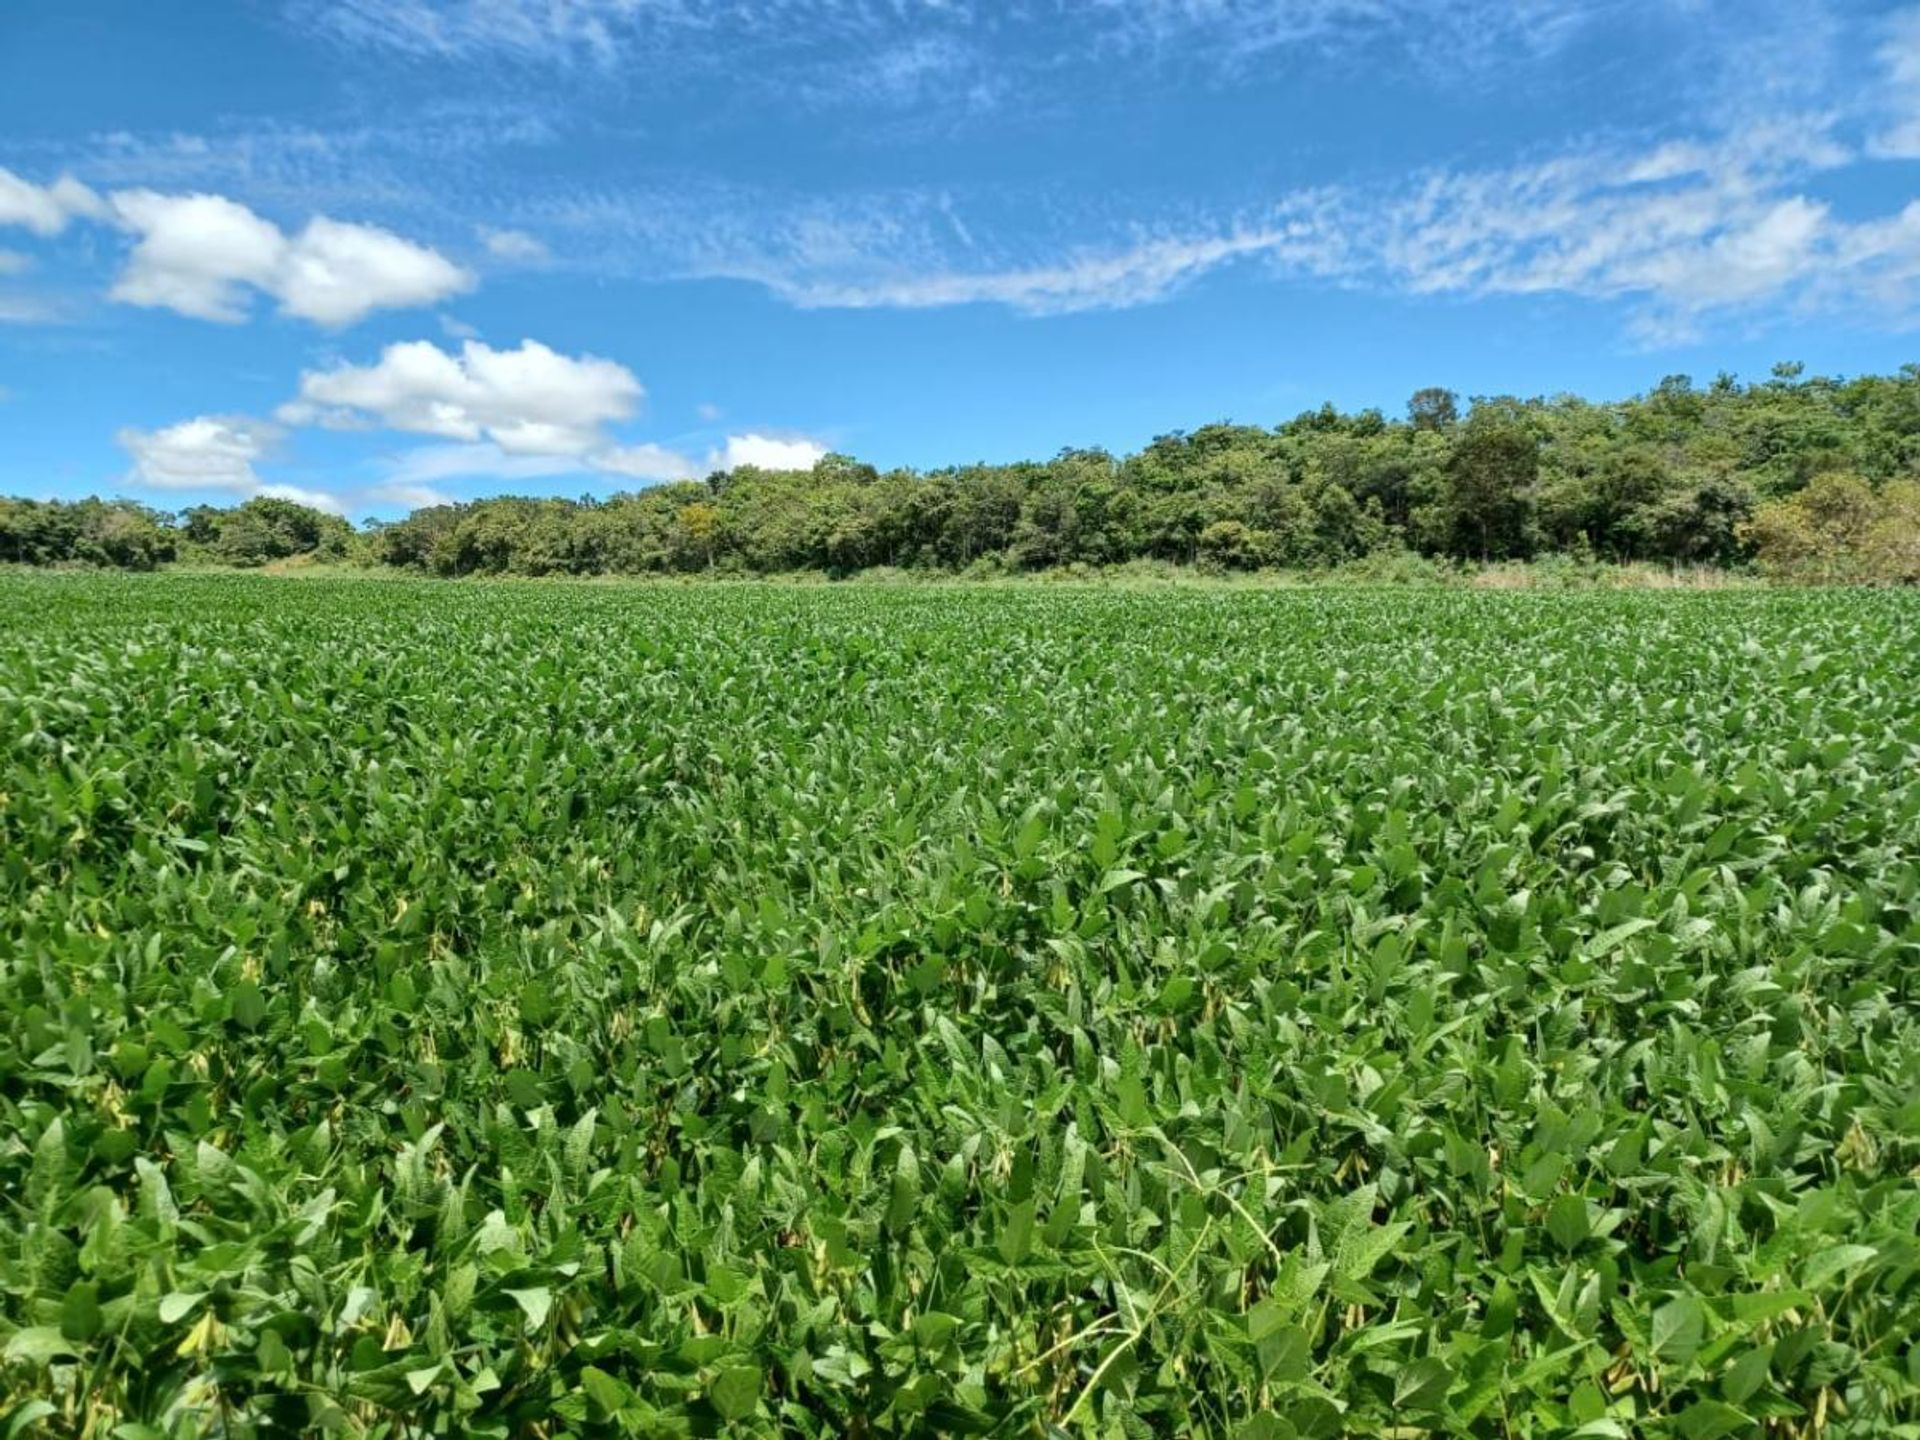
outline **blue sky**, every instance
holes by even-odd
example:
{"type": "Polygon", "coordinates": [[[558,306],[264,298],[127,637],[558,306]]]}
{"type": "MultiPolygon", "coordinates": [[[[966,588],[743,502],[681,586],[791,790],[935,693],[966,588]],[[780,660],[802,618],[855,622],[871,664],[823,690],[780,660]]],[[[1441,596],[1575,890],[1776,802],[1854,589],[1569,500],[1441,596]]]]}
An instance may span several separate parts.
{"type": "Polygon", "coordinates": [[[1045,456],[1071,444],[1133,449],[1156,434],[1222,419],[1271,424],[1325,400],[1398,412],[1412,389],[1438,382],[1471,393],[1629,395],[1669,373],[1762,375],[1780,358],[1838,374],[1894,369],[1920,352],[1920,7],[1814,0],[878,0],[195,0],[8,0],[0,9],[0,491],[34,496],[127,493],[164,508],[283,492],[362,516],[497,492],[606,493],[738,463],[802,463],[829,447],[890,467],[1045,456]]]}

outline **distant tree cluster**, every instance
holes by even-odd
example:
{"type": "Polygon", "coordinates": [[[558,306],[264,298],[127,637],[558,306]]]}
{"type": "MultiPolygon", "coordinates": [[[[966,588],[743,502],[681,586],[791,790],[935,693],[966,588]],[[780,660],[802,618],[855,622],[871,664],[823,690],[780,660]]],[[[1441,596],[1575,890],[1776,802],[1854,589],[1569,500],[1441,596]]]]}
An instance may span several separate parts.
{"type": "Polygon", "coordinates": [[[1891,481],[1877,492],[1853,474],[1835,473],[1821,476],[1792,496],[1763,505],[1743,530],[1763,569],[1782,578],[1804,583],[1889,582],[1920,584],[1920,480],[1891,481]]]}
{"type": "Polygon", "coordinates": [[[32,501],[0,497],[0,561],[36,565],[89,565],[148,571],[165,562],[180,561],[247,567],[296,556],[344,559],[356,532],[343,518],[283,499],[260,496],[233,507],[195,506],[176,517],[127,500],[32,501]]]}
{"type": "Polygon", "coordinates": [[[35,565],[86,565],[148,570],[175,558],[178,537],[169,516],[130,501],[90,498],[74,502],[25,500],[0,497],[0,562],[35,565]]]}
{"type": "Polygon", "coordinates": [[[1324,406],[1273,428],[1221,423],[1161,437],[1133,455],[1069,449],[1047,461],[886,472],[839,454],[804,472],[735,471],[603,499],[499,498],[427,508],[354,535],[345,523],[283,500],[255,499],[233,509],[195,508],[176,523],[125,502],[10,503],[0,527],[0,560],[148,565],[179,555],[245,566],[294,555],[344,556],[439,575],[850,572],[876,567],[1026,571],[1153,559],[1223,570],[1334,566],[1388,550],[1491,563],[1557,553],[1607,561],[1760,565],[1786,578],[1913,579],[1914,480],[1920,476],[1920,367],[1852,381],[1810,377],[1789,363],[1754,385],[1723,375],[1704,388],[1679,375],[1626,402],[1488,397],[1464,405],[1447,389],[1416,392],[1403,419],[1324,406]]]}
{"type": "Polygon", "coordinates": [[[183,512],[183,537],[197,554],[211,561],[245,567],[259,566],[275,560],[307,555],[328,559],[345,559],[355,531],[349,522],[336,516],[286,499],[262,496],[231,508],[196,506],[183,512]]]}

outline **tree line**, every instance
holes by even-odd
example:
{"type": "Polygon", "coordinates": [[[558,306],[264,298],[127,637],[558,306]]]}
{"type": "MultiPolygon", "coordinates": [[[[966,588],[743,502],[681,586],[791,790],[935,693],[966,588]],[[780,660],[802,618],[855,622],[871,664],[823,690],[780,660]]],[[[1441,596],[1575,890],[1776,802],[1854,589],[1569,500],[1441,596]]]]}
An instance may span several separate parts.
{"type": "Polygon", "coordinates": [[[300,556],[343,560],[366,553],[353,526],[346,519],[288,500],[262,496],[231,507],[195,506],[175,514],[125,499],[37,500],[0,497],[0,562],[33,565],[85,565],[147,571],[175,561],[249,568],[300,556]]]}
{"type": "Polygon", "coordinates": [[[1789,363],[1751,385],[1723,375],[1704,387],[1678,375],[1627,401],[1597,404],[1577,397],[1460,399],[1438,387],[1415,393],[1401,418],[1325,405],[1272,428],[1222,423],[1162,436],[1132,455],[1072,448],[1044,461],[886,472],[838,453],[799,473],[743,469],[599,499],[504,497],[418,509],[401,521],[353,526],[286,501],[257,498],[231,508],[196,507],[175,518],[126,501],[0,502],[0,560],[146,567],[181,559],[246,566],[307,554],[442,575],[854,572],[883,566],[942,571],[1030,571],[1153,560],[1224,570],[1331,567],[1392,551],[1487,563],[1558,554],[1609,561],[1762,566],[1796,578],[1920,580],[1920,366],[1853,380],[1813,377],[1789,363]]]}

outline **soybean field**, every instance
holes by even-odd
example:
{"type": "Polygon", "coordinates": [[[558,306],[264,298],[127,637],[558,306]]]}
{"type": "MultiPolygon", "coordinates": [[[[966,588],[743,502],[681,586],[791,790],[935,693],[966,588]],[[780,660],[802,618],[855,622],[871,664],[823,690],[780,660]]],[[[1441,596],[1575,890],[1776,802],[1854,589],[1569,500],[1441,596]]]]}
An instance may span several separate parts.
{"type": "Polygon", "coordinates": [[[1520,594],[1427,591],[568,584],[11,574],[0,595],[0,1436],[664,1436],[1775,1437],[1920,1436],[1920,592],[1520,594]]]}

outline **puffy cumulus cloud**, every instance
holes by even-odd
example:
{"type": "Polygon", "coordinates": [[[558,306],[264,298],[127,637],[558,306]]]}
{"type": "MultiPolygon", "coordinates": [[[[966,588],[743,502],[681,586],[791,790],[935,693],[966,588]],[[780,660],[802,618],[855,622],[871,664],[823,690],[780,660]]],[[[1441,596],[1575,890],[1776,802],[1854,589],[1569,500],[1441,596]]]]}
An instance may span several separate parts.
{"type": "Polygon", "coordinates": [[[316,217],[288,244],[275,293],[285,312],[327,326],[349,325],[374,309],[426,306],[472,288],[472,276],[437,252],[379,228],[316,217]]]}
{"type": "Polygon", "coordinates": [[[810,470],[827,452],[825,447],[806,437],[778,438],[755,433],[727,437],[725,445],[713,454],[711,468],[730,471],[743,466],[772,471],[810,470]]]}
{"type": "Polygon", "coordinates": [[[224,490],[249,495],[263,491],[254,466],[279,438],[276,427],[242,416],[200,416],[156,430],[122,429],[115,438],[134,461],[129,479],[136,483],[161,490],[224,490]]]}
{"type": "Polygon", "coordinates": [[[73,218],[99,218],[105,213],[103,203],[91,189],[69,176],[63,175],[50,185],[39,186],[0,166],[0,226],[21,226],[41,236],[57,236],[73,218]]]}
{"type": "Polygon", "coordinates": [[[109,202],[116,222],[139,237],[111,295],[124,303],[169,309],[197,318],[230,323],[246,318],[255,291],[275,298],[285,313],[328,326],[350,325],[376,309],[430,305],[472,287],[472,276],[437,252],[379,228],[316,217],[291,238],[273,223],[236,201],[214,194],[169,195],[147,190],[116,191],[109,202]]]}
{"type": "Polygon", "coordinates": [[[113,299],[138,306],[166,308],[197,318],[232,323],[246,317],[250,289],[268,290],[274,282],[285,255],[286,241],[278,227],[236,202],[214,195],[169,196],[143,190],[117,193],[112,202],[118,221],[141,236],[111,293],[113,299]]]}
{"type": "Polygon", "coordinates": [[[255,467],[279,446],[284,432],[275,424],[245,416],[199,416],[157,429],[123,428],[116,438],[132,459],[128,482],[144,488],[167,492],[218,492],[229,503],[255,498],[281,499],[343,517],[370,509],[398,506],[411,509],[449,502],[450,497],[429,485],[392,476],[382,483],[342,490],[322,489],[263,478],[255,467]]]}
{"type": "Polygon", "coordinates": [[[546,244],[537,237],[522,231],[510,229],[489,229],[481,231],[481,237],[488,254],[496,259],[513,264],[538,265],[550,260],[550,253],[546,244]]]}
{"type": "Polygon", "coordinates": [[[742,432],[700,455],[653,442],[623,443],[608,428],[635,415],[646,393],[638,379],[619,363],[592,355],[568,356],[529,338],[512,350],[469,339],[455,352],[425,340],[390,345],[369,365],[346,364],[302,374],[298,395],[275,413],[282,425],[379,429],[439,437],[444,443],[421,445],[387,460],[382,483],[357,493],[375,504],[417,506],[447,502],[439,482],[455,479],[512,482],[566,475],[602,475],[647,484],[687,480],[748,465],[771,470],[807,470],[828,452],[808,436],[742,432]]]}
{"type": "Polygon", "coordinates": [[[389,345],[374,364],[305,372],[297,399],[281,409],[280,418],[288,423],[340,426],[374,422],[388,428],[467,442],[487,440],[509,455],[583,456],[607,445],[604,426],[632,416],[645,394],[634,374],[615,362],[591,356],[569,357],[531,339],[508,351],[472,339],[452,354],[425,340],[389,345]]]}

